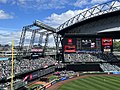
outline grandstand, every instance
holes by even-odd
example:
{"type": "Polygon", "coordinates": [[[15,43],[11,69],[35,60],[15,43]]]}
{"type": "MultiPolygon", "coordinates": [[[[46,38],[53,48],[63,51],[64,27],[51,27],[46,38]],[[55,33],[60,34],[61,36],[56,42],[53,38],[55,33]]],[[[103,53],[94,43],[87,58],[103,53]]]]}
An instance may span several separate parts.
{"type": "MultiPolygon", "coordinates": [[[[86,72],[90,71],[107,72],[120,72],[120,59],[116,57],[114,53],[113,52],[113,40],[116,39],[120,39],[119,35],[120,33],[119,31],[109,31],[110,30],[108,29],[114,28],[114,29],[119,26],[120,26],[120,19],[116,19],[120,17],[120,6],[114,6],[115,2],[120,3],[120,1],[115,0],[115,1],[102,4],[94,7],[72,18],[61,25],[56,29],[49,26],[37,20],[33,24],[29,25],[23,27],[21,34],[20,41],[18,48],[18,51],[16,51],[16,56],[14,59],[14,74],[15,83],[17,82],[21,83],[17,86],[16,85],[16,90],[29,83],[44,76],[59,70],[67,70],[71,71],[70,74],[73,71],[86,72]],[[48,53],[47,51],[47,47],[49,35],[53,35],[55,40],[55,46],[56,44],[55,50],[48,50],[48,53]],[[26,32],[32,32],[32,34],[29,47],[25,48],[24,44],[26,32]],[[35,36],[36,34],[40,34],[40,39],[37,46],[35,48],[34,45],[35,36]],[[44,34],[46,37],[44,46],[41,45],[41,40],[43,36],[44,34]],[[87,13],[91,11],[90,16],[86,16],[85,12],[86,13],[87,13]],[[84,14],[85,14],[85,18],[80,18],[80,16],[84,14]],[[62,50],[58,50],[61,48],[59,46],[60,42],[62,46],[62,50]],[[19,86],[24,80],[24,85],[19,86]],[[98,11],[99,12],[94,12],[97,7],[98,11]],[[37,27],[36,29],[32,29],[33,26],[37,27]],[[102,30],[107,30],[105,29],[109,30],[105,32],[102,30]],[[42,30],[40,29],[47,30],[42,32],[42,30]],[[104,8],[99,8],[102,6],[104,8]],[[104,7],[107,6],[108,8],[104,7]]],[[[4,82],[0,84],[0,88],[10,88],[11,71],[12,65],[11,67],[12,62],[11,59],[7,59],[9,60],[0,60],[0,82],[4,82]]],[[[68,71],[63,71],[60,75],[64,74],[68,75],[67,72],[68,71]]]]}
{"type": "Polygon", "coordinates": [[[119,72],[120,71],[120,67],[119,67],[116,65],[112,65],[108,63],[102,63],[104,64],[100,64],[100,66],[103,70],[105,72],[109,72],[107,71],[112,72],[119,72]]]}
{"type": "Polygon", "coordinates": [[[68,62],[73,62],[71,61],[76,62],[106,62],[115,61],[119,61],[116,57],[116,56],[111,53],[106,53],[108,54],[102,53],[83,53],[75,54],[77,53],[73,53],[71,54],[64,54],[65,61],[68,62]]]}
{"type": "MultiPolygon", "coordinates": [[[[18,61],[16,60],[14,61],[15,65],[14,67],[15,69],[14,73],[17,75],[18,74],[28,72],[42,68],[46,68],[52,65],[55,65],[57,63],[56,60],[55,60],[51,57],[43,57],[45,58],[32,59],[28,60],[30,59],[25,59],[18,61]]],[[[1,78],[9,78],[11,75],[11,60],[7,60],[3,61],[0,61],[0,66],[1,64],[0,68],[1,66],[0,70],[3,72],[0,74],[1,76],[1,78]]]]}

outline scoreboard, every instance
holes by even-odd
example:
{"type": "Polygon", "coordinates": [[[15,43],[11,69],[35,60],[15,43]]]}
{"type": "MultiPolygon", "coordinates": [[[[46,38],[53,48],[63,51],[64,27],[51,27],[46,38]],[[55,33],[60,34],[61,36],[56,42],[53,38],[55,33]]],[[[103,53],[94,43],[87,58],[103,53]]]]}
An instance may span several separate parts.
{"type": "MultiPolygon", "coordinates": [[[[72,53],[81,52],[92,51],[96,51],[97,49],[96,43],[97,43],[100,41],[101,40],[98,41],[97,39],[97,42],[96,42],[96,38],[64,38],[63,43],[64,54],[65,53],[72,53]]],[[[100,44],[99,48],[101,46],[100,44]]]]}
{"type": "Polygon", "coordinates": [[[63,45],[62,43],[63,48],[64,60],[66,62],[70,62],[74,60],[77,60],[79,56],[79,54],[92,53],[107,53],[105,52],[110,53],[113,51],[113,39],[111,38],[76,38],[72,37],[74,38],[64,38],[63,41],[63,45]]]}
{"type": "Polygon", "coordinates": [[[63,47],[64,53],[72,53],[87,52],[112,52],[113,42],[112,38],[64,38],[63,41],[63,47]]]}
{"type": "MultiPolygon", "coordinates": [[[[77,49],[83,51],[83,50],[86,51],[92,51],[96,50],[96,43],[95,39],[91,38],[87,39],[89,38],[81,38],[81,48],[77,49]]],[[[78,42],[78,41],[77,40],[77,42],[78,42]]]]}

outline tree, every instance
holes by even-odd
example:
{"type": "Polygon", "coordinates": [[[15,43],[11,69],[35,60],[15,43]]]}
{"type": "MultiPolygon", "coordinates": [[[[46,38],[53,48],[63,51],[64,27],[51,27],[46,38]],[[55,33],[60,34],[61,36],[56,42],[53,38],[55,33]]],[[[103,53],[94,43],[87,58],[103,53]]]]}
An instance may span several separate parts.
{"type": "Polygon", "coordinates": [[[120,40],[119,42],[115,41],[114,43],[113,41],[113,49],[116,51],[120,51],[120,40]]]}

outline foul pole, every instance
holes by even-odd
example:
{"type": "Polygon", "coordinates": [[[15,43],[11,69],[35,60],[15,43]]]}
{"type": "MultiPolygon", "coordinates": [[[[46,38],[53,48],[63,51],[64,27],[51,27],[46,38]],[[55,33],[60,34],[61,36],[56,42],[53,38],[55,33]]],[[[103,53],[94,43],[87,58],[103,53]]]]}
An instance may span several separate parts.
{"type": "Polygon", "coordinates": [[[12,68],[11,72],[12,70],[11,75],[11,90],[14,90],[13,86],[13,82],[14,72],[14,40],[12,40],[12,68]]]}

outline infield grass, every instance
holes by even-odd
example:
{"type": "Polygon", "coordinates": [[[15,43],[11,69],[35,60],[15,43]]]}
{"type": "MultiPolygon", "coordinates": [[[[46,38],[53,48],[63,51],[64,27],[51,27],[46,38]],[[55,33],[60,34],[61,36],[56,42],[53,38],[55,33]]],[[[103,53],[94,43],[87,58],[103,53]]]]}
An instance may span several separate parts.
{"type": "Polygon", "coordinates": [[[120,76],[92,76],[84,78],[83,78],[76,80],[72,81],[61,86],[58,90],[120,90],[120,76]]]}

